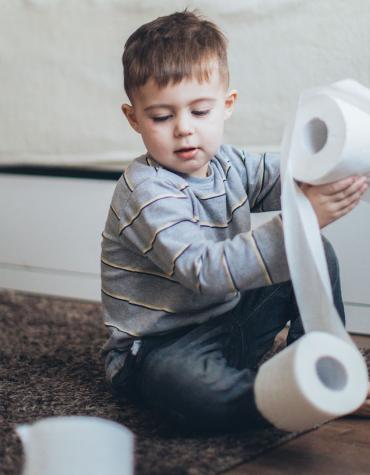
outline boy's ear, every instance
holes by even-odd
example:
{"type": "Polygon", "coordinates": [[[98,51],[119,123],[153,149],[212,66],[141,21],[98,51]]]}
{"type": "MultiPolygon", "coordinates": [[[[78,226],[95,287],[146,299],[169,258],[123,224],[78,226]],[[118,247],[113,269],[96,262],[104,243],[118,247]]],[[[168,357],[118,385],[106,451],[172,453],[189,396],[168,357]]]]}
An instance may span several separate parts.
{"type": "Polygon", "coordinates": [[[237,98],[238,94],[236,90],[230,90],[232,91],[228,91],[225,97],[225,108],[224,119],[227,120],[231,115],[233,111],[234,104],[237,98]]]}
{"type": "Polygon", "coordinates": [[[134,107],[128,104],[124,104],[120,107],[123,113],[126,117],[131,126],[136,132],[140,133],[139,126],[137,121],[135,112],[134,107]]]}

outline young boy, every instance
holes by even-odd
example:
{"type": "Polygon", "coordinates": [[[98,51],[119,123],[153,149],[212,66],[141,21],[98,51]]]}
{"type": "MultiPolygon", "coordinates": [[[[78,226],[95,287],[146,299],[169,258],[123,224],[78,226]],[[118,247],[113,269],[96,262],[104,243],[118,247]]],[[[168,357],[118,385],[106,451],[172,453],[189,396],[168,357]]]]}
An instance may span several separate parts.
{"type": "MultiPolygon", "coordinates": [[[[237,95],[236,90],[230,90],[225,37],[214,24],[189,11],[185,11],[156,19],[140,27],[127,41],[123,55],[124,86],[131,105],[123,104],[122,109],[131,126],[142,138],[148,152],[133,161],[118,181],[103,234],[102,249],[102,298],[106,325],[112,334],[105,347],[107,378],[116,391],[127,391],[178,423],[197,429],[231,429],[267,423],[255,407],[253,384],[259,360],[271,347],[278,332],[291,321],[287,344],[294,341],[304,333],[292,289],[284,247],[281,215],[251,231],[250,212],[280,210],[279,156],[275,153],[253,154],[222,143],[224,121],[231,115],[237,95]]],[[[301,185],[316,212],[320,228],[348,213],[357,203],[367,187],[366,178],[351,178],[320,186],[301,185]]],[[[341,294],[338,265],[333,248],[324,240],[335,304],[344,323],[345,318],[341,294]]]]}

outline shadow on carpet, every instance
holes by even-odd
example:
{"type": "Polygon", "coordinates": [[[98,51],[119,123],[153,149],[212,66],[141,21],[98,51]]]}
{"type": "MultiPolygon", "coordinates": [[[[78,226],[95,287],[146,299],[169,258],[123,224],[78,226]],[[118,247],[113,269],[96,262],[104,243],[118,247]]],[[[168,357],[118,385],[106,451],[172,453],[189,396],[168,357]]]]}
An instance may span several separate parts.
{"type": "Polygon", "coordinates": [[[0,292],[0,474],[5,475],[20,475],[23,461],[21,444],[13,429],[17,424],[33,422],[43,417],[74,415],[97,416],[115,421],[128,427],[135,435],[135,474],[140,475],[204,475],[217,474],[249,460],[298,435],[273,429],[265,429],[213,436],[183,436],[144,408],[135,406],[127,401],[117,401],[111,394],[104,380],[104,366],[100,354],[100,350],[107,336],[103,323],[100,304],[57,298],[40,296],[10,291],[0,292]]]}

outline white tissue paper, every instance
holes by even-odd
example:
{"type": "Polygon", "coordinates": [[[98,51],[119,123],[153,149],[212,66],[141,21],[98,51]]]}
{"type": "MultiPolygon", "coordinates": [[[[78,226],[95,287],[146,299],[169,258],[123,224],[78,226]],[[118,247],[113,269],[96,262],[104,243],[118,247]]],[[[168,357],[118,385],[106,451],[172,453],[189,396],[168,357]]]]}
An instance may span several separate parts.
{"type": "Polygon", "coordinates": [[[23,425],[17,426],[16,430],[22,442],[25,454],[25,462],[22,475],[130,475],[134,474],[133,465],[133,434],[125,427],[117,423],[96,417],[78,416],[68,416],[66,417],[53,417],[42,419],[31,425],[23,425]]]}
{"type": "MultiPolygon", "coordinates": [[[[334,305],[328,269],[318,222],[312,206],[297,184],[296,180],[313,184],[323,184],[353,175],[370,175],[370,91],[353,80],[343,80],[326,87],[309,90],[301,94],[295,117],[285,131],[282,145],[281,162],[281,175],[283,180],[282,207],[285,247],[293,286],[306,335],[262,366],[256,378],[255,387],[256,404],[261,413],[277,427],[287,430],[305,430],[325,421],[352,412],[362,404],[367,395],[368,377],[366,364],[345,329],[334,305]]],[[[370,193],[363,198],[370,202],[370,193]]]]}
{"type": "Polygon", "coordinates": [[[266,418],[276,426],[288,430],[304,430],[349,412],[362,402],[367,390],[367,372],[363,365],[362,355],[353,346],[334,336],[321,332],[312,332],[305,335],[299,340],[261,366],[256,383],[259,396],[258,407],[266,418]]]}

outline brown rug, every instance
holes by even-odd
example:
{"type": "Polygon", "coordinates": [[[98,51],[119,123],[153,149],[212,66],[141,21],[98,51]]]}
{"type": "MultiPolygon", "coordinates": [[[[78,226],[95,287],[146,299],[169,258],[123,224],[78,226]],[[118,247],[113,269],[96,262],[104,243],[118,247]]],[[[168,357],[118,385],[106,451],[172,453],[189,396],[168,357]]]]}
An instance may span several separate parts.
{"type": "Polygon", "coordinates": [[[144,408],[136,406],[127,401],[117,401],[110,393],[105,383],[103,362],[99,351],[107,336],[102,321],[100,304],[59,298],[45,297],[4,290],[0,295],[0,473],[4,475],[20,475],[23,461],[22,448],[14,430],[16,424],[33,422],[43,417],[67,415],[79,415],[96,416],[119,422],[133,431],[136,440],[135,463],[137,475],[201,475],[218,474],[255,457],[298,435],[273,429],[216,436],[185,436],[178,433],[144,408]]]}

